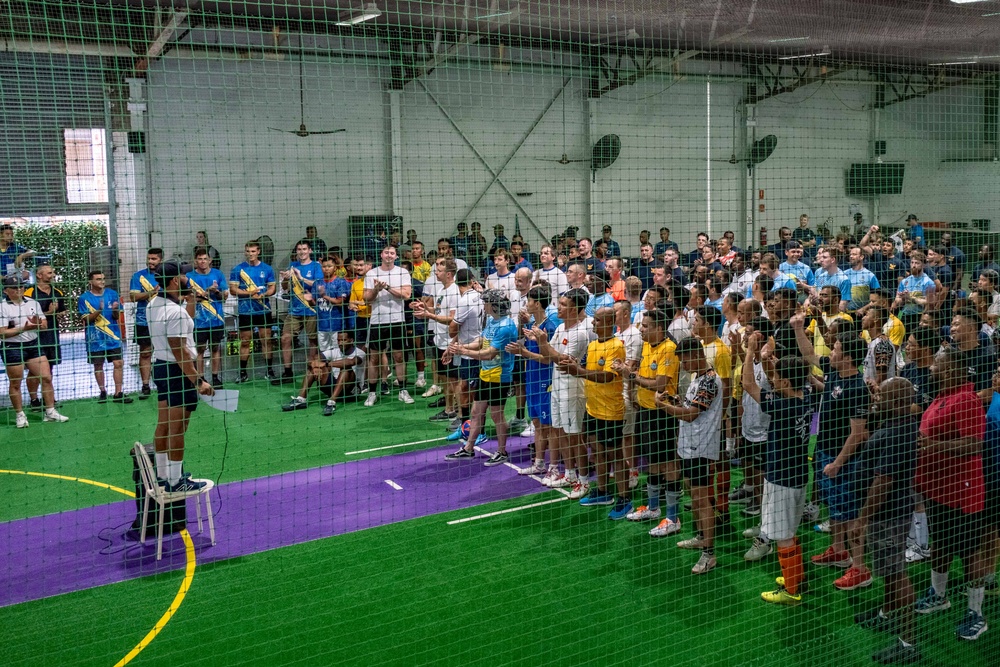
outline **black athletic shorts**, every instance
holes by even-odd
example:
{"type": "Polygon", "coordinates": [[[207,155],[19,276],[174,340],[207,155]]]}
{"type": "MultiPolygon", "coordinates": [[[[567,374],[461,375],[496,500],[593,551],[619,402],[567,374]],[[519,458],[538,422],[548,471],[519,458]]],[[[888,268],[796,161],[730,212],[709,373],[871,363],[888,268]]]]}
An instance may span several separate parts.
{"type": "Polygon", "coordinates": [[[271,329],[275,322],[272,312],[260,312],[262,313],[244,314],[238,314],[238,327],[239,331],[251,331],[255,328],[262,329],[271,329]]]}
{"type": "Polygon", "coordinates": [[[154,360],[152,369],[158,395],[158,400],[166,402],[168,407],[184,407],[188,413],[196,410],[198,401],[198,393],[196,388],[184,374],[177,363],[160,360],[154,360]]]}
{"type": "Polygon", "coordinates": [[[367,345],[369,330],[369,318],[357,317],[355,321],[354,336],[355,344],[363,347],[367,345]]]}
{"type": "Polygon", "coordinates": [[[14,366],[23,365],[31,360],[42,356],[42,351],[37,339],[35,341],[23,342],[15,342],[7,341],[3,343],[2,348],[3,361],[5,366],[14,366]]]}
{"type": "Polygon", "coordinates": [[[635,414],[635,438],[641,454],[646,455],[649,465],[658,465],[677,460],[677,439],[679,428],[678,420],[669,416],[666,412],[657,408],[650,409],[638,407],[635,414]]]}
{"type": "Polygon", "coordinates": [[[515,386],[524,386],[526,379],[526,373],[525,360],[517,356],[514,361],[511,384],[515,386]]]}
{"type": "Polygon", "coordinates": [[[474,402],[484,401],[491,407],[503,407],[508,397],[510,387],[510,383],[498,382],[486,382],[480,379],[475,381],[474,392],[474,402]]]}
{"type": "Polygon", "coordinates": [[[225,327],[215,327],[203,329],[194,329],[195,341],[197,346],[212,345],[217,345],[221,343],[225,340],[226,332],[225,327]]]}
{"type": "Polygon", "coordinates": [[[739,445],[737,453],[741,461],[742,466],[752,465],[753,466],[763,466],[766,449],[767,441],[756,442],[748,440],[741,435],[739,438],[739,445]]]}
{"type": "Polygon", "coordinates": [[[624,423],[624,420],[605,420],[594,417],[588,413],[584,419],[584,432],[593,437],[600,446],[606,450],[612,450],[620,447],[622,443],[624,423]]]}
{"type": "Polygon", "coordinates": [[[368,345],[371,350],[380,351],[404,351],[406,339],[405,323],[399,322],[400,323],[376,324],[372,324],[370,328],[368,339],[368,345]]]}
{"type": "Polygon", "coordinates": [[[707,458],[695,458],[691,459],[680,459],[683,477],[688,480],[692,487],[702,487],[711,486],[712,482],[712,477],[711,473],[713,461],[707,458]]]}
{"type": "Polygon", "coordinates": [[[446,351],[439,348],[435,347],[435,356],[437,363],[437,373],[453,380],[459,379],[459,367],[454,365],[453,363],[445,364],[442,362],[442,358],[446,351]]]}
{"type": "Polygon", "coordinates": [[[152,348],[152,343],[148,327],[147,325],[135,324],[135,339],[139,346],[140,350],[147,350],[152,348]]]}
{"type": "Polygon", "coordinates": [[[106,362],[112,362],[120,360],[123,358],[122,348],[118,347],[110,350],[98,350],[94,351],[88,350],[88,363],[94,364],[106,362]]]}
{"type": "Polygon", "coordinates": [[[931,500],[927,498],[925,505],[931,542],[936,550],[966,559],[978,551],[986,535],[987,516],[985,512],[966,514],[958,510],[931,500]]]}
{"type": "Polygon", "coordinates": [[[42,330],[38,332],[38,338],[40,345],[41,353],[48,359],[50,366],[58,365],[61,360],[61,355],[57,331],[51,329],[42,330]]]}

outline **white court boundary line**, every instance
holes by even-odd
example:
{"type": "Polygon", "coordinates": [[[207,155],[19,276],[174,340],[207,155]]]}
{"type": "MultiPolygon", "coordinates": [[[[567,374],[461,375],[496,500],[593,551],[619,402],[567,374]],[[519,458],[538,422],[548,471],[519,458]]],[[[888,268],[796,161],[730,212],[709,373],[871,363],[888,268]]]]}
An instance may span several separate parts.
{"type": "Polygon", "coordinates": [[[348,456],[373,452],[397,448],[405,447],[413,445],[423,444],[440,441],[444,441],[446,437],[438,437],[440,438],[435,438],[410,442],[391,445],[387,446],[368,449],[345,452],[345,456],[348,456]]]}
{"type": "Polygon", "coordinates": [[[388,480],[384,480],[385,483],[395,490],[399,491],[403,490],[403,488],[392,480],[386,479],[388,480]]]}
{"type": "Polygon", "coordinates": [[[562,496],[557,498],[516,507],[464,518],[450,521],[447,522],[447,525],[454,525],[511,513],[523,510],[565,501],[570,499],[566,496],[562,496]]]}

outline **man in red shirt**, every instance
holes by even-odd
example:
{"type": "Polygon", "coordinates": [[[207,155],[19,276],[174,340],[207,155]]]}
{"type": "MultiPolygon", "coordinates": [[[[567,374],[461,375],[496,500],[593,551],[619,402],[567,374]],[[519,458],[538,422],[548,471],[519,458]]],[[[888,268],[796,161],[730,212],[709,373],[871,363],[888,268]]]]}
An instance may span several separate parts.
{"type": "Polygon", "coordinates": [[[961,559],[969,586],[968,597],[969,609],[955,630],[960,639],[975,640],[988,628],[982,613],[987,560],[979,548],[985,538],[985,491],[982,460],[982,453],[985,431],[985,412],[968,374],[970,362],[967,354],[957,349],[945,347],[935,355],[930,371],[939,388],[937,396],[924,413],[920,425],[919,447],[920,451],[915,485],[925,498],[931,541],[931,589],[914,605],[917,613],[928,614],[949,609],[951,604],[946,595],[948,571],[955,555],[961,559]]]}

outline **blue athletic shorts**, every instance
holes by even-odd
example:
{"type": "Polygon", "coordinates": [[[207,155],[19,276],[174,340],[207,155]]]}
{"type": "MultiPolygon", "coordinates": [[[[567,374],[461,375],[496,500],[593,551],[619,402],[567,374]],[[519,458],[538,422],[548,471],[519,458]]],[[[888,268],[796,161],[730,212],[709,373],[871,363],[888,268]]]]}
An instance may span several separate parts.
{"type": "Polygon", "coordinates": [[[538,419],[540,424],[544,426],[550,426],[552,423],[551,408],[551,393],[547,391],[547,387],[536,386],[529,384],[526,388],[526,405],[529,417],[532,419],[538,419]]]}
{"type": "Polygon", "coordinates": [[[814,457],[816,486],[828,508],[830,519],[836,521],[850,521],[858,518],[864,501],[859,474],[859,467],[860,459],[856,456],[844,466],[840,470],[837,476],[832,479],[823,474],[823,468],[837,458],[824,452],[816,451],[814,457]]]}

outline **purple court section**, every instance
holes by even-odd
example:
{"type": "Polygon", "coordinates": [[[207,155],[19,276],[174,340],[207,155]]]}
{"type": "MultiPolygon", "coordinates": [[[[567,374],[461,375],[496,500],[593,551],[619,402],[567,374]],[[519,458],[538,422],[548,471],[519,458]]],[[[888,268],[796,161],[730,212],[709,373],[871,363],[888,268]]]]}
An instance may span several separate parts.
{"type": "MultiPolygon", "coordinates": [[[[486,457],[479,453],[476,459],[449,463],[442,458],[453,446],[397,454],[225,484],[212,492],[217,544],[211,547],[207,523],[199,534],[191,499],[188,504],[188,523],[200,565],[369,528],[544,491],[537,481],[519,475],[508,466],[483,467],[486,457]],[[393,480],[403,490],[394,490],[384,480],[393,480]]],[[[123,534],[135,516],[135,501],[125,501],[0,524],[0,552],[6,556],[7,564],[0,569],[0,607],[184,568],[184,546],[179,536],[165,537],[163,559],[155,561],[155,526],[143,546],[124,539],[123,534]]],[[[512,459],[528,464],[527,440],[511,437],[512,459]]],[[[493,449],[496,442],[488,442],[484,448],[493,449]]]]}

